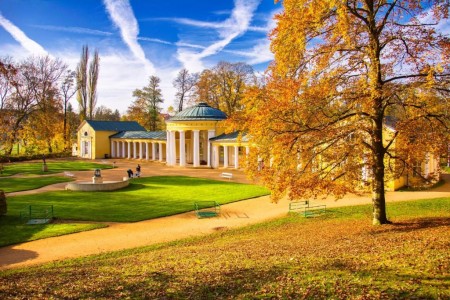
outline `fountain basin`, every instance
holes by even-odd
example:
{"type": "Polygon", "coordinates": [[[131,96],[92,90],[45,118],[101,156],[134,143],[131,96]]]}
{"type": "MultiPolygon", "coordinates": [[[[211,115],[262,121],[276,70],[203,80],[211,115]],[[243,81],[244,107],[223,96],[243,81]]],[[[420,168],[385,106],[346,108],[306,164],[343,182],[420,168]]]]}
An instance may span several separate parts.
{"type": "Polygon", "coordinates": [[[81,191],[109,191],[121,189],[127,187],[129,184],[129,180],[126,180],[122,181],[103,181],[102,183],[86,182],[72,182],[68,183],[65,187],[66,190],[81,191]]]}

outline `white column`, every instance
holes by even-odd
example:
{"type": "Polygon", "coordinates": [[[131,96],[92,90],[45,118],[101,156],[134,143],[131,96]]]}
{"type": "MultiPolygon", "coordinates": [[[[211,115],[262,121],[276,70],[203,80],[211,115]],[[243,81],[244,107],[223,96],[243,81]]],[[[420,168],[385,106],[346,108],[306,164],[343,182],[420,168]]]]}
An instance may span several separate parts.
{"type": "Polygon", "coordinates": [[[152,142],[151,145],[152,143],[152,160],[156,160],[156,143],[152,142]]]}
{"type": "Polygon", "coordinates": [[[131,142],[128,141],[127,144],[128,142],[128,155],[127,156],[129,160],[131,157],[131,142]]]}
{"type": "Polygon", "coordinates": [[[185,167],[186,165],[186,161],[185,136],[185,132],[183,131],[179,131],[180,135],[180,166],[185,167]]]}
{"type": "MultiPolygon", "coordinates": [[[[167,131],[166,136],[167,137],[166,148],[166,161],[167,165],[170,165],[170,137],[171,133],[168,129],[167,131]]],[[[160,155],[161,157],[161,153],[160,151],[160,155]]],[[[161,143],[160,146],[161,147],[161,143]]],[[[159,149],[161,150],[161,148],[159,149]]]]}
{"type": "Polygon", "coordinates": [[[125,148],[126,150],[125,145],[125,141],[122,141],[122,156],[120,157],[125,158],[125,152],[126,154],[125,148]]]}
{"type": "Polygon", "coordinates": [[[228,146],[225,145],[224,148],[224,168],[228,168],[228,146]]]}
{"type": "Polygon", "coordinates": [[[141,159],[142,161],[143,157],[143,142],[139,142],[139,159],[141,159]]]}
{"type": "Polygon", "coordinates": [[[207,166],[210,167],[211,167],[211,144],[210,139],[214,137],[215,135],[215,130],[208,130],[208,134],[207,149],[207,166]]]}
{"type": "Polygon", "coordinates": [[[116,157],[119,158],[121,157],[120,152],[120,141],[117,141],[116,144],[116,157]]]}
{"type": "Polygon", "coordinates": [[[213,148],[213,160],[212,164],[213,168],[218,168],[220,163],[219,148],[219,146],[218,145],[214,145],[213,148]]]}
{"type": "Polygon", "coordinates": [[[111,145],[110,143],[111,149],[111,158],[114,157],[115,157],[115,152],[114,141],[111,141],[111,145]]]}
{"type": "Polygon", "coordinates": [[[239,146],[234,146],[235,157],[234,158],[234,165],[235,169],[238,169],[239,167],[239,146]]]}
{"type": "Polygon", "coordinates": [[[194,167],[198,167],[199,165],[199,130],[193,130],[194,135],[193,144],[193,152],[194,150],[193,156],[194,154],[193,165],[194,167]]]}
{"type": "Polygon", "coordinates": [[[147,142],[145,143],[146,147],[146,159],[148,162],[150,154],[148,153],[150,152],[149,149],[149,143],[147,142]]]}
{"type": "Polygon", "coordinates": [[[137,146],[137,142],[133,142],[133,158],[136,159],[137,157],[137,149],[135,148],[137,148],[136,144],[137,146]]]}
{"type": "Polygon", "coordinates": [[[170,138],[171,160],[171,165],[176,165],[176,140],[175,142],[176,132],[172,130],[170,138]]]}
{"type": "Polygon", "coordinates": [[[163,156],[162,151],[163,149],[162,142],[159,142],[159,161],[162,162],[163,160],[163,156]]]}

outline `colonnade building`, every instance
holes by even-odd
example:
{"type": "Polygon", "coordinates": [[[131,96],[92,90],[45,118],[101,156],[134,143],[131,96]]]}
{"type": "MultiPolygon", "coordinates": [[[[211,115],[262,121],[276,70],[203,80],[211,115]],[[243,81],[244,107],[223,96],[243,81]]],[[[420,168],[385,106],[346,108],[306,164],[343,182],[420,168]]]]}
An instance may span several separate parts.
{"type": "Polygon", "coordinates": [[[248,141],[243,137],[238,139],[238,133],[225,134],[222,122],[228,118],[225,113],[204,103],[200,103],[178,113],[166,121],[166,131],[147,131],[136,122],[124,121],[101,121],[87,120],[82,123],[78,130],[78,157],[94,159],[103,158],[121,158],[158,161],[165,163],[170,166],[190,167],[231,168],[239,168],[239,161],[249,153],[248,141]]]}

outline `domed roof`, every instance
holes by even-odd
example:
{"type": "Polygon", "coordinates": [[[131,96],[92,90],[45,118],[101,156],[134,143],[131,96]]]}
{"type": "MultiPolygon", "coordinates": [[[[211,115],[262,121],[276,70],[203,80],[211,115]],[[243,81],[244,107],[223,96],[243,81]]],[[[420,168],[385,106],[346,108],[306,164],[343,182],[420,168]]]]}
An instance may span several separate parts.
{"type": "Polygon", "coordinates": [[[203,120],[218,121],[228,119],[225,113],[218,109],[212,108],[208,104],[201,102],[194,106],[186,109],[176,114],[176,115],[169,119],[169,121],[192,121],[203,120]]]}

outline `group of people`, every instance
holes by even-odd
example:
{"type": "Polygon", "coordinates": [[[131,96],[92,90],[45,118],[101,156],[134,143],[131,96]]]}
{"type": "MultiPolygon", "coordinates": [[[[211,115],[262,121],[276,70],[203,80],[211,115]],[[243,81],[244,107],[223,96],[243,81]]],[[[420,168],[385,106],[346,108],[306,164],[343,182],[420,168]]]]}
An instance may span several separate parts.
{"type": "Polygon", "coordinates": [[[141,166],[138,164],[136,168],[136,173],[134,174],[132,173],[134,172],[130,169],[127,170],[128,177],[131,178],[136,177],[140,177],[141,171],[141,166]]]}

